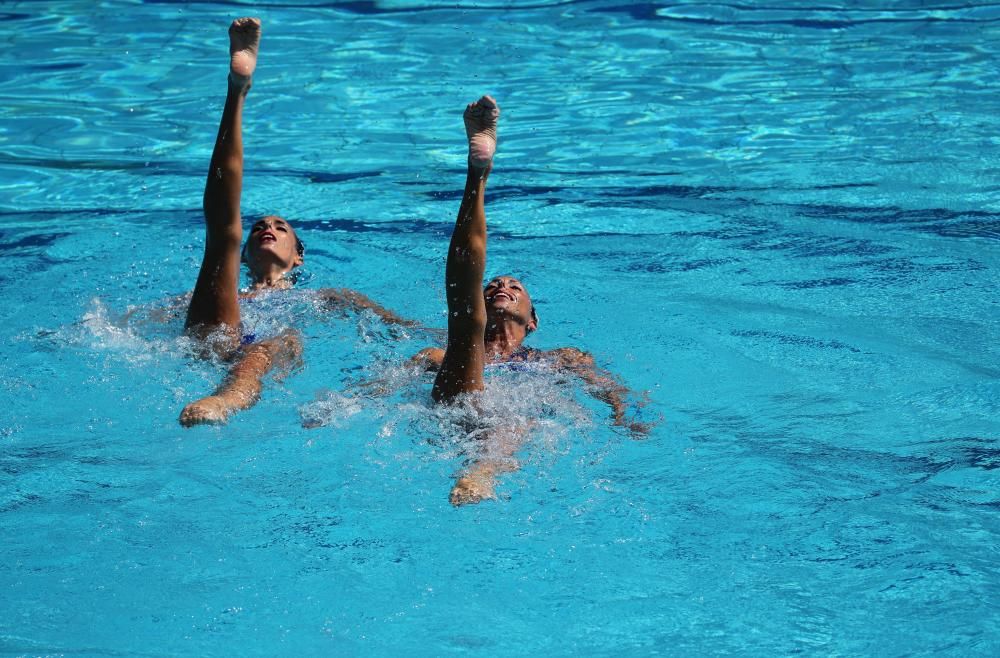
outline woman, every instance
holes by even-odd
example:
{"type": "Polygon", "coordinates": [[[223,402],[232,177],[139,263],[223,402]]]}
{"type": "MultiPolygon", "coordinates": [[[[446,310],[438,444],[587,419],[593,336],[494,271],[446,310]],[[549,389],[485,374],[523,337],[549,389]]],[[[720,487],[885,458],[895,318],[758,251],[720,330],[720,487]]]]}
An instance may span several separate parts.
{"type": "MultiPolygon", "coordinates": [[[[526,336],[538,328],[538,318],[527,290],[519,280],[510,276],[498,276],[481,288],[485,270],[487,233],[484,195],[496,147],[499,109],[493,97],[485,96],[465,108],[464,119],[469,145],[467,177],[463,197],[449,247],[446,268],[446,285],[448,310],[447,349],[429,348],[421,351],[414,359],[437,372],[432,394],[435,401],[448,404],[463,394],[478,392],[484,388],[484,373],[491,368],[516,369],[536,364],[575,375],[585,383],[590,394],[611,406],[615,425],[628,429],[633,435],[644,436],[649,426],[626,418],[628,389],[618,383],[610,373],[598,369],[591,355],[574,348],[563,348],[547,351],[532,349],[523,344],[526,336]]],[[[458,479],[451,492],[450,499],[455,506],[494,497],[495,474],[516,468],[512,456],[524,441],[526,427],[493,430],[481,457],[475,459],[458,479]]]]}
{"type": "MultiPolygon", "coordinates": [[[[277,365],[289,366],[302,355],[301,341],[293,331],[287,331],[268,337],[242,333],[241,303],[268,292],[292,287],[290,272],[303,263],[304,247],[289,222],[277,216],[267,216],[255,223],[241,253],[242,225],[240,205],[243,167],[242,111],[256,65],[261,32],[261,22],[255,18],[239,18],[230,25],[230,68],[227,96],[207,178],[203,202],[206,226],[205,252],[187,315],[185,330],[217,355],[234,363],[224,382],[213,394],[187,405],[179,416],[182,426],[224,422],[233,412],[252,406],[260,395],[262,377],[277,365]],[[241,294],[238,289],[242,261],[247,264],[252,282],[249,291],[241,294]]],[[[385,322],[411,325],[356,291],[324,289],[317,293],[328,306],[343,309],[372,311],[385,322]]]]}

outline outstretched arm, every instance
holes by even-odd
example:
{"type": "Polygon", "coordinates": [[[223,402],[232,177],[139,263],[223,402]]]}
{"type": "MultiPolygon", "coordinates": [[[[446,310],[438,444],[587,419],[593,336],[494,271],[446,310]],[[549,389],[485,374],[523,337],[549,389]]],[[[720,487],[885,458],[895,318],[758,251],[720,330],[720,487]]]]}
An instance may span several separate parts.
{"type": "Polygon", "coordinates": [[[392,324],[407,327],[416,327],[421,326],[415,321],[405,319],[375,302],[360,292],[344,288],[336,289],[329,288],[318,291],[321,298],[329,310],[348,310],[359,312],[367,310],[373,313],[386,324],[392,324]]]}
{"type": "Polygon", "coordinates": [[[242,238],[240,207],[243,167],[242,114],[245,97],[251,86],[251,76],[255,68],[260,35],[260,21],[253,18],[241,18],[233,22],[229,29],[230,43],[230,69],[227,96],[207,177],[203,202],[206,226],[205,250],[201,267],[189,307],[185,327],[201,337],[222,326],[226,327],[232,338],[230,349],[237,347],[240,318],[238,299],[238,282],[240,271],[240,246],[242,238]]]}
{"type": "Polygon", "coordinates": [[[466,184],[449,247],[446,266],[446,294],[448,309],[448,338],[444,357],[433,387],[432,395],[437,402],[447,401],[462,393],[483,389],[483,371],[485,355],[484,336],[486,325],[486,311],[482,288],[486,257],[486,221],[484,196],[496,143],[496,125],[499,109],[492,97],[484,96],[466,108],[464,117],[470,149],[466,184]]]}
{"type": "Polygon", "coordinates": [[[611,408],[614,425],[627,429],[634,438],[644,438],[652,427],[652,423],[641,422],[628,415],[630,405],[628,399],[632,392],[618,381],[612,373],[597,366],[591,355],[575,348],[561,348],[548,353],[554,357],[560,369],[573,374],[583,381],[589,394],[607,405],[611,408]]]}

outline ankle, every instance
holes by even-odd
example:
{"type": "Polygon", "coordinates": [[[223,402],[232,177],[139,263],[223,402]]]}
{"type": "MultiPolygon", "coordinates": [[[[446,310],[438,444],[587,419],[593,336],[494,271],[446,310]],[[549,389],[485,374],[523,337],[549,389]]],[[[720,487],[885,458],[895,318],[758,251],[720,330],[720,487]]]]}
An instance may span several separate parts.
{"type": "Polygon", "coordinates": [[[230,71],[228,78],[228,82],[230,89],[239,92],[244,95],[247,93],[252,85],[252,80],[251,76],[244,76],[230,71]]]}
{"type": "Polygon", "coordinates": [[[468,178],[475,180],[481,180],[485,181],[488,177],[492,168],[492,160],[484,164],[480,164],[474,163],[471,157],[468,160],[468,178]]]}

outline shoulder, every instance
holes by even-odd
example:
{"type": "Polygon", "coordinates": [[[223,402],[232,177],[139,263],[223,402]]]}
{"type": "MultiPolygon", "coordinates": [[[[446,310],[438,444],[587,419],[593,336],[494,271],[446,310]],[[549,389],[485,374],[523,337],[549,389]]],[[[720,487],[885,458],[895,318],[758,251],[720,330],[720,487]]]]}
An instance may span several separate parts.
{"type": "Polygon", "coordinates": [[[442,364],[445,354],[445,350],[437,347],[428,347],[420,351],[411,358],[411,362],[421,365],[428,368],[438,368],[442,364]]]}

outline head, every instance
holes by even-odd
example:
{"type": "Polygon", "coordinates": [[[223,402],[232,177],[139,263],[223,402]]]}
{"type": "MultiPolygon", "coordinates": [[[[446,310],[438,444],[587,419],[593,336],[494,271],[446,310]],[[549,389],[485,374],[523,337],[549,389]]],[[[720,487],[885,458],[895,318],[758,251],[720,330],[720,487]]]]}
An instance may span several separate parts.
{"type": "Polygon", "coordinates": [[[493,279],[485,286],[484,291],[488,323],[494,323],[501,319],[509,318],[523,325],[529,334],[538,328],[538,318],[531,299],[525,286],[517,279],[511,276],[498,276],[493,279]]]}
{"type": "Polygon", "coordinates": [[[242,260],[247,263],[253,277],[257,279],[265,278],[274,272],[287,273],[304,262],[304,245],[297,236],[288,221],[275,215],[269,215],[258,220],[252,225],[242,253],[242,260]]]}

